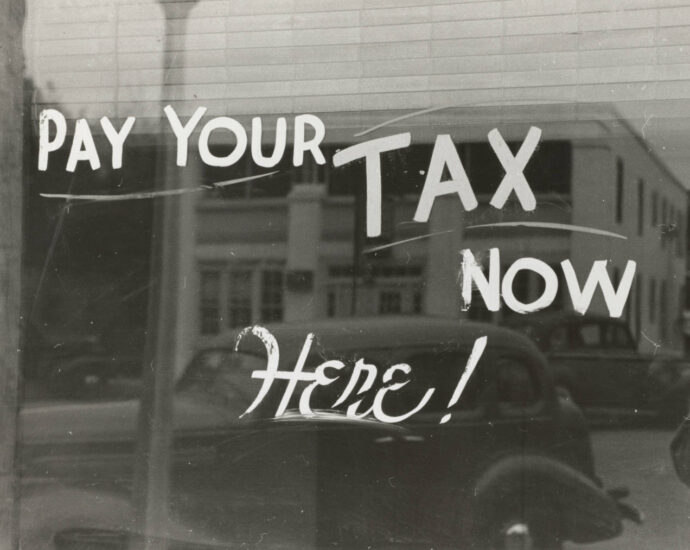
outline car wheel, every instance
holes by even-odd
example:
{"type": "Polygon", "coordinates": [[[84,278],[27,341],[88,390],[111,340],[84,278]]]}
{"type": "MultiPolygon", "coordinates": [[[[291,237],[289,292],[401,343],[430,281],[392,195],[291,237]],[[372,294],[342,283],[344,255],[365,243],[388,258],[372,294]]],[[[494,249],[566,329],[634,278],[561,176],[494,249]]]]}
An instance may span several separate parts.
{"type": "Polygon", "coordinates": [[[571,401],[575,404],[575,400],[571,391],[568,386],[561,384],[557,384],[555,388],[558,396],[571,401]]]}
{"type": "Polygon", "coordinates": [[[494,550],[561,550],[563,546],[560,534],[560,521],[556,511],[545,507],[526,507],[522,510],[502,513],[496,515],[493,521],[489,522],[487,530],[482,538],[474,547],[494,550]]]}

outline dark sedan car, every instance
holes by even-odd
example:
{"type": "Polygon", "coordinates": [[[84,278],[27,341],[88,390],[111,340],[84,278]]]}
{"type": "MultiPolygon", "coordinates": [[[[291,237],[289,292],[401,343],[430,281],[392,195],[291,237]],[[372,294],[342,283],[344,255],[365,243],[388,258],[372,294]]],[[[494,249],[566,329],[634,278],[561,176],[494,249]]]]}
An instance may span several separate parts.
{"type": "Polygon", "coordinates": [[[640,353],[627,325],[623,320],[593,315],[582,315],[572,312],[560,312],[521,316],[510,320],[506,326],[529,336],[546,355],[557,386],[570,396],[588,415],[599,416],[603,414],[651,416],[675,423],[686,413],[690,391],[690,363],[680,357],[640,353]]]}
{"type": "MultiPolygon", "coordinates": [[[[255,336],[245,335],[235,351],[237,333],[223,335],[196,356],[179,382],[175,396],[175,434],[169,528],[145,536],[166,538],[170,548],[362,548],[386,546],[474,548],[560,548],[564,541],[589,542],[618,536],[623,516],[635,514],[605,491],[596,476],[587,428],[579,410],[572,403],[558,398],[542,355],[528,338],[498,327],[462,321],[418,318],[372,318],[267,326],[280,347],[280,371],[292,371],[309,332],[316,336],[304,363],[304,373],[327,361],[342,361],[341,376],[331,385],[314,390],[311,401],[313,413],[295,412],[305,384],[300,383],[282,416],[274,417],[288,384],[275,382],[256,409],[239,419],[255,400],[262,383],[251,374],[266,369],[266,348],[255,336]],[[386,423],[345,413],[353,404],[367,410],[380,390],[393,382],[380,377],[386,368],[403,362],[411,366],[408,384],[391,393],[384,404],[389,414],[412,410],[431,386],[437,389],[424,408],[401,423],[386,423]],[[377,380],[336,409],[332,407],[352,376],[354,362],[377,366],[377,380]],[[448,406],[476,339],[487,336],[487,345],[458,402],[448,406]]],[[[130,503],[137,402],[29,407],[22,411],[23,449],[22,548],[123,548],[138,536],[130,503]]]]}

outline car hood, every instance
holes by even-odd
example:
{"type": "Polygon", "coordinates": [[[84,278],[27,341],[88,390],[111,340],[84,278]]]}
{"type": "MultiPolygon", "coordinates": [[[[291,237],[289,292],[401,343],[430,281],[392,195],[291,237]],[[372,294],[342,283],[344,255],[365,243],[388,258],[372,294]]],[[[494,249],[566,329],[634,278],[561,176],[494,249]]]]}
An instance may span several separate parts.
{"type": "MultiPolygon", "coordinates": [[[[136,438],[139,406],[138,400],[90,403],[58,403],[34,404],[27,406],[20,411],[20,440],[23,445],[114,440],[127,440],[136,438]]],[[[175,397],[174,404],[174,428],[176,432],[196,432],[220,428],[230,424],[238,417],[210,403],[183,396],[175,397]]]]}

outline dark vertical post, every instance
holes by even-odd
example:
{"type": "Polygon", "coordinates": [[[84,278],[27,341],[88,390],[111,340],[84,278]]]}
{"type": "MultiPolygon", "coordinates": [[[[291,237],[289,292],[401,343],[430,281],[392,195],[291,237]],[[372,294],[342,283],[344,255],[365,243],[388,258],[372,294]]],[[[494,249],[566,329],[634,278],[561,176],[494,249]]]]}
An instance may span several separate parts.
{"type": "Polygon", "coordinates": [[[20,0],[11,0],[0,4],[0,48],[3,53],[3,61],[0,65],[0,88],[3,100],[0,106],[0,167],[0,304],[0,550],[13,550],[18,547],[17,480],[15,464],[16,449],[19,376],[19,333],[20,277],[22,230],[22,192],[23,118],[23,65],[22,36],[24,17],[24,2],[20,0]]]}

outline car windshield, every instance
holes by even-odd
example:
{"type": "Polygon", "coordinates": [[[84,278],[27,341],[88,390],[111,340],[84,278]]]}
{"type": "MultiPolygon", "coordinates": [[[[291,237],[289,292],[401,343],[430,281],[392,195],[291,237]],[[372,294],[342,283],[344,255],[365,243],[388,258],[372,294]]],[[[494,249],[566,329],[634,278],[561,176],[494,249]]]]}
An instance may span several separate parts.
{"type": "Polygon", "coordinates": [[[177,388],[180,393],[224,407],[229,412],[238,416],[247,410],[254,399],[260,386],[260,382],[251,378],[252,371],[265,368],[265,360],[258,356],[246,353],[236,352],[232,349],[216,348],[202,351],[193,359],[184,375],[179,382],[177,388]]]}

